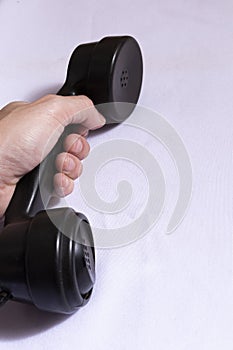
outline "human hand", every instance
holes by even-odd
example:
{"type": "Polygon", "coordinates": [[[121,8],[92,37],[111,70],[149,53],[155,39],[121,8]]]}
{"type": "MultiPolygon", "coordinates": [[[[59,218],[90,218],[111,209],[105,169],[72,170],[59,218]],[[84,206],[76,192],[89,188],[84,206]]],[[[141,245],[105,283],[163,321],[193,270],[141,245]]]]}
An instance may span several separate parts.
{"type": "Polygon", "coordinates": [[[16,185],[21,178],[39,164],[47,155],[56,143],[63,132],[65,127],[70,124],[78,124],[77,132],[67,136],[64,141],[64,151],[57,155],[56,160],[56,164],[57,172],[54,176],[54,190],[60,196],[64,196],[69,194],[73,191],[74,184],[73,180],[80,176],[82,169],[81,160],[85,158],[89,152],[89,145],[84,136],[90,130],[97,129],[105,124],[105,120],[101,114],[95,109],[91,100],[84,96],[70,96],[66,97],[54,95],[48,95],[32,103],[22,102],[13,102],[4,107],[0,112],[0,217],[3,216],[13,195],[16,185]]]}

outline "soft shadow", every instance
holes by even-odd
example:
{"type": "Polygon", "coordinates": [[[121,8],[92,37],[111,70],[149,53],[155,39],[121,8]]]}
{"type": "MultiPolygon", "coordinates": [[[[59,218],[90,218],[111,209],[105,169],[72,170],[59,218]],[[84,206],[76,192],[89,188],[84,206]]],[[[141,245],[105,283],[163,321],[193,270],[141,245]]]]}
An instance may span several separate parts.
{"type": "Polygon", "coordinates": [[[116,127],[120,125],[116,123],[112,124],[106,124],[102,127],[100,129],[92,130],[89,131],[89,135],[87,136],[91,136],[94,135],[92,136],[100,135],[109,131],[116,128],[116,127]]]}
{"type": "Polygon", "coordinates": [[[10,301],[0,309],[0,340],[10,340],[14,341],[19,339],[33,336],[55,326],[60,323],[64,322],[70,315],[63,315],[40,311],[31,305],[23,304],[11,301],[10,301]]]}

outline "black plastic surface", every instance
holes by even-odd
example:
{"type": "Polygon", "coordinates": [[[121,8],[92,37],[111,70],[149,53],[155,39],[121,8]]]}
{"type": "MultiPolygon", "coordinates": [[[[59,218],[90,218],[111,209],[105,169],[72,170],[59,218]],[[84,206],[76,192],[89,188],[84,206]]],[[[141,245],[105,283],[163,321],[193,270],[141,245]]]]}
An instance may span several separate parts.
{"type": "Polygon", "coordinates": [[[113,123],[118,123],[124,121],[131,113],[138,100],[141,88],[142,82],[143,67],[141,50],[136,40],[129,36],[122,36],[120,37],[108,37],[104,38],[98,42],[78,46],[72,54],[68,68],[66,82],[60,90],[58,94],[65,95],[73,95],[82,94],[87,95],[104,115],[108,124],[113,123]],[[125,105],[124,113],[122,113],[122,106],[118,107],[117,102],[131,103],[130,106],[125,105]],[[110,103],[114,103],[110,106],[110,110],[104,106],[97,106],[100,104],[110,103]],[[80,66],[80,70],[76,69],[80,66]]]}
{"type": "Polygon", "coordinates": [[[42,310],[60,313],[72,313],[85,304],[90,297],[95,279],[95,261],[93,245],[93,237],[87,219],[82,215],[76,213],[70,208],[50,209],[49,216],[46,211],[39,212],[34,218],[15,223],[8,224],[0,236],[0,265],[1,287],[4,291],[9,291],[13,300],[25,302],[33,304],[42,310]],[[70,237],[65,236],[62,231],[69,231],[70,237]],[[52,220],[55,220],[60,225],[54,225],[52,220]]]}
{"type": "MultiPolygon", "coordinates": [[[[53,176],[56,171],[54,164],[56,155],[62,150],[59,142],[42,163],[21,179],[17,185],[12,199],[6,212],[6,225],[0,236],[0,282],[1,300],[5,302],[10,296],[13,300],[31,303],[43,310],[61,313],[72,313],[79,307],[83,306],[90,298],[95,280],[95,258],[93,237],[91,229],[86,217],[70,208],[63,208],[46,210],[53,191],[53,176]],[[43,189],[43,201],[41,194],[43,189]]],[[[129,116],[138,100],[142,81],[142,57],[140,49],[135,39],[128,36],[122,37],[108,37],[94,43],[80,45],[74,51],[70,60],[65,83],[57,94],[64,95],[75,95],[84,94],[91,98],[96,105],[111,102],[110,108],[102,109],[101,105],[97,107],[104,115],[109,123],[120,123],[129,116]],[[118,102],[130,103],[128,107],[123,110],[118,106],[118,102]]]]}

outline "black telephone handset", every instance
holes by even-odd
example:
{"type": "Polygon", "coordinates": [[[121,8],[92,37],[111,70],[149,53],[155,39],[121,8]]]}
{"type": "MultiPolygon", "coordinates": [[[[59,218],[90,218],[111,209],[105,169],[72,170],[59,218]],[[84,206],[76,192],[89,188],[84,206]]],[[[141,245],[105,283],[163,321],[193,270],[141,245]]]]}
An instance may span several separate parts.
{"type": "MultiPolygon", "coordinates": [[[[6,212],[4,228],[0,235],[0,305],[5,303],[9,299],[33,304],[41,310],[67,314],[72,313],[85,304],[90,298],[95,280],[95,257],[93,237],[90,225],[86,217],[70,208],[46,209],[53,191],[53,176],[56,172],[54,162],[56,156],[59,152],[61,142],[58,142],[43,162],[20,180],[6,212]]],[[[80,45],[74,51],[70,59],[66,80],[58,95],[87,95],[105,116],[107,124],[122,122],[129,116],[138,100],[142,81],[142,55],[138,44],[135,39],[129,36],[107,37],[97,42],[80,45]],[[116,102],[127,102],[126,106],[123,111],[116,102]],[[109,102],[110,107],[104,108],[104,104],[109,102]]]]}

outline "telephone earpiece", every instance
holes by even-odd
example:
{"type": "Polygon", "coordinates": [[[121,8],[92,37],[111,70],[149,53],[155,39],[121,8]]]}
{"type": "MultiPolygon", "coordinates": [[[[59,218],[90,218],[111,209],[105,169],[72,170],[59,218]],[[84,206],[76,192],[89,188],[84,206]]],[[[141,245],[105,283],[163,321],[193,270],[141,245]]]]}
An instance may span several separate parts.
{"type": "Polygon", "coordinates": [[[89,97],[98,108],[101,108],[101,104],[112,102],[109,112],[104,108],[105,116],[107,124],[114,123],[118,123],[123,121],[129,116],[138,100],[141,88],[142,78],[142,56],[138,44],[134,38],[127,36],[121,37],[108,37],[104,38],[98,42],[80,45],[74,51],[70,59],[67,74],[67,78],[63,87],[59,90],[58,94],[63,95],[85,95],[89,97]],[[117,102],[124,102],[128,103],[128,109],[126,103],[124,112],[118,106],[117,102]]]}
{"type": "MultiPolygon", "coordinates": [[[[0,306],[10,299],[16,301],[30,303],[42,310],[53,312],[70,314],[85,304],[90,298],[95,280],[95,257],[93,237],[90,225],[86,217],[70,208],[47,209],[53,190],[53,176],[56,172],[54,161],[60,147],[58,143],[43,162],[20,180],[5,215],[5,226],[0,235],[0,306]],[[68,231],[68,235],[63,233],[68,231]]],[[[58,93],[60,95],[78,95],[83,94],[91,98],[95,105],[111,102],[111,107],[104,115],[108,123],[120,123],[129,116],[138,100],[140,92],[142,79],[142,57],[140,49],[135,39],[129,36],[121,37],[106,37],[98,42],[80,45],[74,51],[70,59],[65,83],[58,93]],[[129,102],[128,107],[123,112],[118,106],[117,102],[129,102]]]]}

